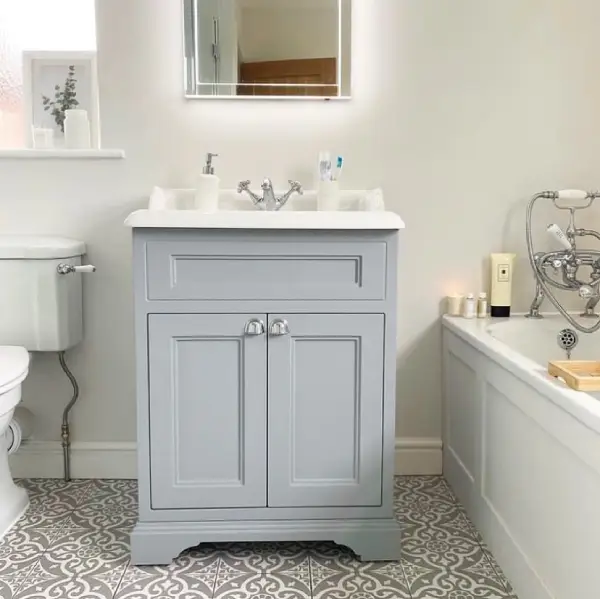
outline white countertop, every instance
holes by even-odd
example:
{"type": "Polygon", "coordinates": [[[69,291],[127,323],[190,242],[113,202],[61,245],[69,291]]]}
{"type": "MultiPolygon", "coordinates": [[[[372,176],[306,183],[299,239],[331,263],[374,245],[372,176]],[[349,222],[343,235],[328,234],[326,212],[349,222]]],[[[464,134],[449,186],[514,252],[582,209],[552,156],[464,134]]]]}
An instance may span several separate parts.
{"type": "Polygon", "coordinates": [[[193,210],[151,210],[146,209],[136,211],[129,215],[125,221],[125,225],[132,228],[186,228],[215,229],[269,229],[306,230],[397,230],[405,229],[405,224],[396,213],[385,211],[337,211],[333,212],[286,210],[271,212],[255,210],[243,210],[221,211],[208,214],[193,210]]]}

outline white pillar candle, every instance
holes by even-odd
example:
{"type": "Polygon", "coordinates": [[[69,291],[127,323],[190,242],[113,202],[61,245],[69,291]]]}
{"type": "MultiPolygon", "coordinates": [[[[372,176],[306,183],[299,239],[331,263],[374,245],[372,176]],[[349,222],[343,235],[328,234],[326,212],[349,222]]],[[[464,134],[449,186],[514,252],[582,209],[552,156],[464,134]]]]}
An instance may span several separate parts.
{"type": "Polygon", "coordinates": [[[447,302],[447,314],[454,316],[460,316],[462,313],[462,308],[464,297],[463,295],[451,295],[446,298],[447,302]]]}

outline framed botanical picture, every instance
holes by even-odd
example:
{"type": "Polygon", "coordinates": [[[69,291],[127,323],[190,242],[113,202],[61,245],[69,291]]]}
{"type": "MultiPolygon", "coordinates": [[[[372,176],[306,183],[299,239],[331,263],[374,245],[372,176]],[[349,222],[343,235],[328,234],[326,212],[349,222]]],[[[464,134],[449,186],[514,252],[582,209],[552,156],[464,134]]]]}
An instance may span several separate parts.
{"type": "Polygon", "coordinates": [[[64,128],[65,110],[71,109],[87,110],[90,127],[91,148],[100,148],[98,92],[96,56],[96,52],[68,51],[61,52],[49,51],[25,51],[23,55],[23,91],[24,95],[26,136],[28,147],[34,147],[33,138],[33,129],[53,131],[54,146],[59,148],[64,145],[64,128]]]}

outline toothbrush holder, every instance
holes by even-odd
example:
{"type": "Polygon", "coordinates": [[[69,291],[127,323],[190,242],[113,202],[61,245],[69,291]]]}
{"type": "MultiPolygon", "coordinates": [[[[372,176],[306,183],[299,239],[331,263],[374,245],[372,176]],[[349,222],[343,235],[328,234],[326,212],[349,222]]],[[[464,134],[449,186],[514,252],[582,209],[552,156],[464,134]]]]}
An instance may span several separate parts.
{"type": "Polygon", "coordinates": [[[328,180],[324,181],[319,181],[317,192],[317,207],[318,211],[338,211],[340,207],[340,194],[339,181],[335,180],[328,180]]]}

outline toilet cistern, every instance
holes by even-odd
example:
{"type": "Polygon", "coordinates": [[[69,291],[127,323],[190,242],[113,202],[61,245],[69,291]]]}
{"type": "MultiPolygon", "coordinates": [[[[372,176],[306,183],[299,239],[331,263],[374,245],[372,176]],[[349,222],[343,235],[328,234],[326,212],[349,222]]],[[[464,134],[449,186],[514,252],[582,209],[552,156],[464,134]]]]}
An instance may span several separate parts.
{"type": "MultiPolygon", "coordinates": [[[[3,285],[0,295],[0,346],[18,346],[32,352],[58,352],[60,366],[71,383],[74,392],[63,412],[61,434],[66,479],[70,479],[70,438],[69,415],[78,397],[78,386],[65,361],[65,351],[79,344],[83,337],[83,283],[81,274],[95,272],[95,266],[81,263],[86,251],[85,244],[81,241],[55,236],[0,235],[0,279],[3,285]]],[[[2,503],[2,487],[0,483],[0,506],[2,503]]]]}
{"type": "Polygon", "coordinates": [[[240,194],[244,192],[249,196],[253,203],[258,209],[266,211],[278,211],[284,206],[292,195],[296,193],[303,196],[303,190],[301,184],[297,181],[289,180],[290,188],[284,195],[277,198],[270,178],[265,178],[261,184],[261,188],[263,193],[262,197],[256,194],[250,190],[251,180],[240,181],[237,190],[240,194]]]}

